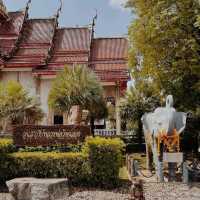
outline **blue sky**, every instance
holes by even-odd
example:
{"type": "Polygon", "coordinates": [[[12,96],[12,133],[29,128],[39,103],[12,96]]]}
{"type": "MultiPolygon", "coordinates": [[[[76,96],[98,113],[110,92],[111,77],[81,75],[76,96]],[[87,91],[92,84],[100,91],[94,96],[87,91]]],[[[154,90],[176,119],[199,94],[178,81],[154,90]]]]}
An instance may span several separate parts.
{"type": "MultiPolygon", "coordinates": [[[[60,17],[60,26],[74,27],[75,26],[85,26],[91,23],[92,19],[96,12],[95,9],[99,10],[98,11],[98,17],[96,29],[96,36],[98,37],[123,36],[127,35],[128,26],[133,17],[129,10],[123,8],[122,4],[127,0],[63,0],[64,3],[62,13],[60,17]]],[[[48,17],[54,15],[59,5],[59,0],[32,0],[30,11],[30,18],[39,18],[48,17]]],[[[18,10],[24,8],[28,0],[4,0],[5,5],[7,6],[8,10],[18,10]]]]}

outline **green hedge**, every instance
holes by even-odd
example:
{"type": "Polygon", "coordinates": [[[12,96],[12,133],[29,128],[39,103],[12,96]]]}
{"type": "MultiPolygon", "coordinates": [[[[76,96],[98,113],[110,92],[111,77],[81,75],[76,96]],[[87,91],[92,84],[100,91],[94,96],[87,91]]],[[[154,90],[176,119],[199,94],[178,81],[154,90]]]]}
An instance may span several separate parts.
{"type": "Polygon", "coordinates": [[[54,178],[67,177],[72,183],[81,185],[98,186],[104,187],[115,186],[117,185],[119,178],[119,171],[122,164],[122,152],[124,148],[124,143],[119,139],[108,139],[96,137],[96,138],[88,137],[86,141],[81,152],[69,152],[65,153],[57,152],[23,152],[7,153],[8,151],[13,152],[12,146],[12,141],[8,141],[0,142],[1,146],[0,157],[0,178],[3,182],[9,179],[17,177],[29,177],[50,178],[54,178]]]}
{"type": "Polygon", "coordinates": [[[89,137],[86,141],[83,151],[89,156],[89,162],[91,170],[91,174],[92,178],[91,183],[102,187],[115,186],[118,184],[119,178],[119,172],[120,168],[122,165],[122,152],[124,149],[124,143],[119,139],[118,138],[114,139],[109,139],[97,137],[95,138],[89,137]]]}
{"type": "Polygon", "coordinates": [[[10,153],[15,151],[16,149],[14,145],[13,144],[13,140],[12,139],[8,139],[4,138],[6,139],[2,138],[4,139],[0,139],[0,151],[1,155],[3,153],[10,153]]]}
{"type": "Polygon", "coordinates": [[[46,147],[40,147],[42,146],[34,147],[25,147],[17,149],[14,145],[12,139],[2,138],[0,138],[0,153],[10,153],[18,151],[19,152],[52,152],[81,152],[81,149],[83,144],[71,145],[69,144],[68,146],[64,146],[46,147]]]}
{"type": "Polygon", "coordinates": [[[87,157],[84,153],[59,153],[53,152],[49,153],[37,152],[27,152],[21,153],[16,153],[8,154],[5,156],[1,156],[0,161],[0,175],[3,180],[7,180],[14,177],[28,177],[49,178],[53,178],[66,177],[74,183],[80,183],[85,182],[89,174],[89,170],[88,166],[87,157]]]}

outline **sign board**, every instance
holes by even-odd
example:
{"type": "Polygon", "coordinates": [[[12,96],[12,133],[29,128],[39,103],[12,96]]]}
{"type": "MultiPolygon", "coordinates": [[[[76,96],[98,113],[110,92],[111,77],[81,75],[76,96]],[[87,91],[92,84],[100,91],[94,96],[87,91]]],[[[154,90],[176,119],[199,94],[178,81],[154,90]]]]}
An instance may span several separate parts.
{"type": "Polygon", "coordinates": [[[91,135],[90,127],[88,126],[63,125],[47,126],[24,125],[23,125],[19,126],[14,127],[13,133],[13,137],[14,143],[17,147],[22,147],[27,146],[31,147],[44,146],[58,146],[58,145],[62,146],[70,144],[77,144],[84,141],[85,137],[91,135]]]}
{"type": "Polygon", "coordinates": [[[163,162],[172,163],[182,163],[183,161],[183,153],[163,153],[163,162]]]}

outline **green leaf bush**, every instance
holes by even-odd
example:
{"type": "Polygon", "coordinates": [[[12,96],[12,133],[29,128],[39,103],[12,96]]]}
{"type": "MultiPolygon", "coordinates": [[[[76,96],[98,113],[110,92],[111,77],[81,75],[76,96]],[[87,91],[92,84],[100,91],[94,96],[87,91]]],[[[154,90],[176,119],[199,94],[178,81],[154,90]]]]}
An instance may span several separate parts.
{"type": "Polygon", "coordinates": [[[10,153],[15,151],[16,149],[14,145],[13,144],[13,140],[11,139],[2,138],[1,140],[0,138],[0,151],[1,155],[3,153],[10,153]]]}
{"type": "Polygon", "coordinates": [[[81,183],[87,179],[89,171],[88,168],[87,155],[80,153],[62,153],[50,152],[46,153],[40,152],[19,152],[15,153],[9,154],[0,158],[0,167],[1,175],[4,180],[15,177],[27,177],[50,178],[62,178],[66,177],[73,183],[81,183]]]}
{"type": "Polygon", "coordinates": [[[12,141],[4,140],[0,140],[0,182],[4,182],[7,180],[18,177],[27,177],[50,178],[62,178],[67,177],[71,183],[77,185],[81,185],[106,187],[112,187],[117,185],[119,181],[119,171],[122,164],[122,160],[124,147],[124,143],[119,139],[107,139],[98,137],[94,138],[89,136],[86,141],[81,152],[48,152],[44,151],[38,152],[13,152],[12,145],[13,147],[12,141]]]}
{"type": "Polygon", "coordinates": [[[122,153],[124,149],[125,146],[121,139],[116,138],[114,139],[109,139],[97,137],[93,138],[94,137],[88,137],[86,141],[83,151],[87,154],[89,158],[88,158],[91,171],[91,177],[92,175],[91,183],[98,186],[105,187],[112,187],[117,185],[119,181],[119,171],[122,166],[123,155],[122,153]]]}

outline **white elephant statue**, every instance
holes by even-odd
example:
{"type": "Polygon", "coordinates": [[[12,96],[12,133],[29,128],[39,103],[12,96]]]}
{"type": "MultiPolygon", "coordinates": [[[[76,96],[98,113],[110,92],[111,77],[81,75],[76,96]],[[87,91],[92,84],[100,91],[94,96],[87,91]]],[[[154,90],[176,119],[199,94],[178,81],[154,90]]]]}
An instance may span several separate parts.
{"type": "Polygon", "coordinates": [[[141,121],[142,120],[145,139],[146,144],[147,166],[148,169],[152,168],[152,164],[154,163],[156,170],[157,171],[159,167],[159,162],[158,141],[159,134],[164,132],[167,135],[165,136],[169,136],[173,135],[175,129],[177,134],[180,134],[185,129],[186,123],[187,114],[183,112],[176,112],[175,108],[173,108],[173,97],[174,96],[170,95],[166,97],[166,107],[160,107],[156,109],[153,113],[145,113],[142,117],[141,121]]]}

